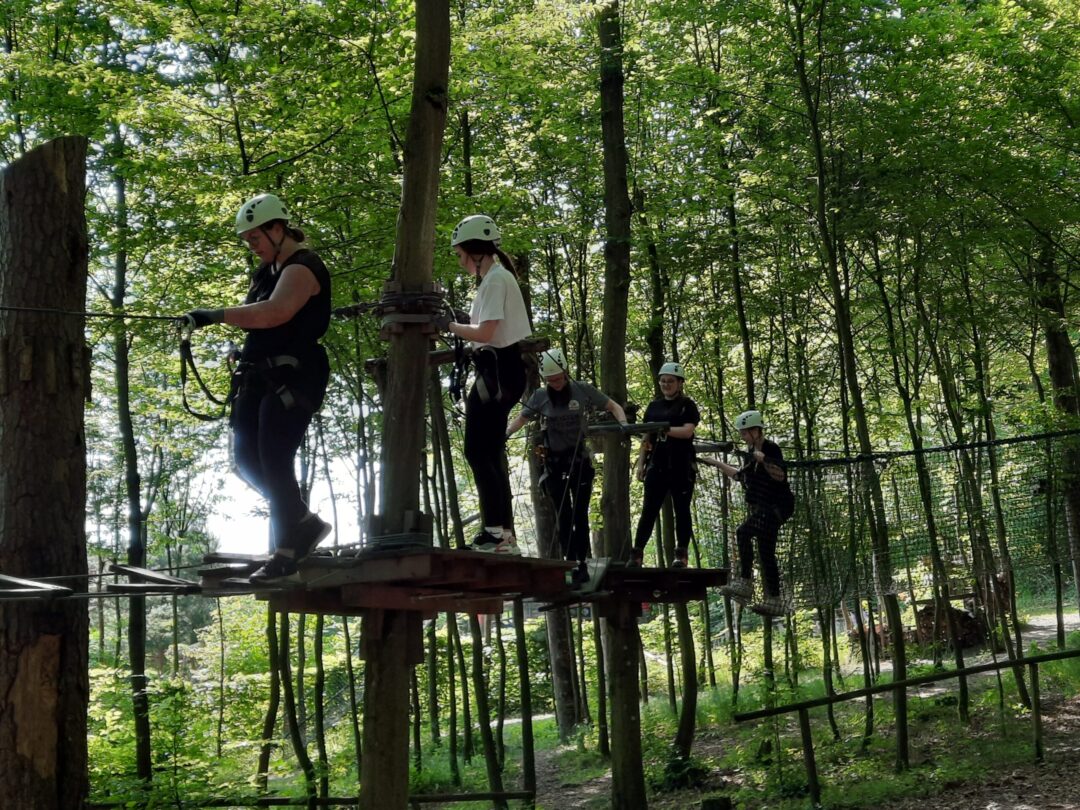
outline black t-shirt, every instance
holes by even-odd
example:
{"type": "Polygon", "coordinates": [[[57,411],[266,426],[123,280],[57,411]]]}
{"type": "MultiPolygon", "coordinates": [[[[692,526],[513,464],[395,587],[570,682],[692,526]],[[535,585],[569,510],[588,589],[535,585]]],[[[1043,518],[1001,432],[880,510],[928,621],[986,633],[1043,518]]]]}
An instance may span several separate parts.
{"type": "MultiPolygon", "coordinates": [[[[649,434],[649,439],[652,443],[651,466],[666,469],[688,469],[695,458],[692,438],[688,439],[675,438],[666,433],[661,435],[649,434]]],[[[677,427],[689,424],[700,424],[700,413],[693,400],[683,395],[670,400],[662,398],[654,399],[647,407],[644,418],[644,422],[668,422],[671,427],[677,427]]]]}
{"type": "MultiPolygon", "coordinates": [[[[301,248],[281,264],[283,268],[293,264],[300,264],[310,269],[320,286],[319,292],[311,297],[290,320],[278,326],[264,329],[248,329],[241,358],[246,361],[256,361],[279,355],[294,355],[302,362],[315,354],[318,341],[327,331],[330,318],[331,282],[328,270],[319,256],[311,250],[301,248]]],[[[263,264],[255,272],[244,303],[255,303],[269,299],[278,283],[282,272],[272,272],[272,264],[263,264]]]]}
{"type": "MultiPolygon", "coordinates": [[[[745,492],[745,500],[749,506],[776,506],[789,515],[794,505],[794,497],[785,473],[784,480],[775,480],[769,474],[764,464],[749,457],[740,469],[737,478],[743,485],[745,492]]],[[[781,467],[786,471],[786,467],[780,446],[765,438],[761,449],[767,460],[781,467]]]]}

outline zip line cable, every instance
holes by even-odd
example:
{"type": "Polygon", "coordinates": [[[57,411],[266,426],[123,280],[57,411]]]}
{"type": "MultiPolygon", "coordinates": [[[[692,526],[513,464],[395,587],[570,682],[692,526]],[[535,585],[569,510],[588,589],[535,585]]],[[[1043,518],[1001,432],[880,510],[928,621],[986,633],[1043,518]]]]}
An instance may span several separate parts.
{"type": "Polygon", "coordinates": [[[46,314],[90,318],[136,320],[165,321],[177,322],[178,318],[174,316],[140,314],[124,312],[109,313],[105,312],[66,310],[57,308],[41,307],[25,307],[0,305],[0,311],[36,314],[46,314]]]}

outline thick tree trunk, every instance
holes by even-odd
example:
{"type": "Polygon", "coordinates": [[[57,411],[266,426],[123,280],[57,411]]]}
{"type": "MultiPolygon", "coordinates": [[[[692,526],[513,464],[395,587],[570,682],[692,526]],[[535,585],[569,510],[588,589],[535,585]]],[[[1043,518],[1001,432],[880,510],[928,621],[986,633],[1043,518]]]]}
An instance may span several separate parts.
{"type": "MultiPolygon", "coordinates": [[[[623,72],[619,1],[613,0],[599,9],[598,22],[600,48],[600,93],[604,151],[605,202],[605,274],[601,360],[601,389],[618,402],[626,402],[625,348],[630,267],[631,214],[627,180],[627,164],[623,112],[623,72]]],[[[631,604],[621,603],[618,615],[605,623],[606,670],[610,680],[612,761],[612,810],[644,810],[648,807],[642,770],[638,680],[638,651],[640,643],[631,604]]],[[[604,476],[602,501],[605,552],[616,560],[626,560],[629,554],[630,532],[628,493],[629,481],[628,448],[615,436],[605,437],[604,476]]]]}
{"type": "MultiPolygon", "coordinates": [[[[0,516],[0,572],[27,578],[71,576],[65,584],[81,590],[87,571],[85,527],[86,493],[83,403],[88,393],[84,325],[82,317],[0,311],[0,516]]],[[[88,611],[86,600],[0,604],[0,805],[44,810],[82,807],[87,795],[88,611]]],[[[84,208],[86,141],[72,137],[55,140],[35,149],[0,172],[0,306],[84,310],[87,276],[87,240],[84,208]]]]}
{"type": "MultiPolygon", "coordinates": [[[[417,0],[414,79],[409,123],[404,148],[405,164],[396,238],[393,281],[403,293],[422,293],[430,283],[433,260],[439,169],[447,109],[450,38],[449,4],[444,0],[417,0]]],[[[419,615],[395,611],[370,611],[364,621],[364,647],[366,651],[364,749],[360,802],[361,810],[405,810],[408,796],[408,726],[410,667],[422,645],[419,615]]],[[[418,325],[408,325],[390,336],[385,390],[382,509],[378,524],[382,534],[424,529],[419,513],[419,491],[429,337],[418,325]]]]}
{"type": "MultiPolygon", "coordinates": [[[[1075,426],[1080,410],[1080,378],[1075,349],[1070,338],[1053,243],[1045,238],[1033,263],[1033,284],[1038,303],[1041,309],[1048,366],[1055,408],[1066,418],[1069,427],[1075,426]]],[[[1059,479],[1065,494],[1067,529],[1077,603],[1080,608],[1080,447],[1075,446],[1075,440],[1069,439],[1065,445],[1063,471],[1059,479]]]]}

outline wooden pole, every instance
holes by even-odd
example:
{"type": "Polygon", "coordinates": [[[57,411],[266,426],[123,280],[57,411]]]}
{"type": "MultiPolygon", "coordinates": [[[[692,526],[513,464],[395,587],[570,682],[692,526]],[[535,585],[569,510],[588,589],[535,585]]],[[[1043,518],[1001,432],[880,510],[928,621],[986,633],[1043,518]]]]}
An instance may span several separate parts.
{"type": "MultiPolygon", "coordinates": [[[[433,261],[439,169],[447,109],[450,43],[450,17],[448,0],[416,0],[414,77],[410,117],[404,147],[403,187],[397,227],[393,276],[386,292],[406,295],[430,292],[433,261]]],[[[360,804],[361,810],[405,810],[408,805],[408,725],[410,666],[423,660],[421,615],[402,611],[371,611],[364,618],[365,686],[364,752],[361,779],[360,804]]],[[[429,337],[423,323],[399,323],[390,330],[384,403],[382,510],[372,525],[375,545],[383,538],[404,533],[430,534],[430,518],[420,513],[420,478],[429,337]]]]}
{"type": "MultiPolygon", "coordinates": [[[[85,307],[88,256],[85,216],[85,138],[66,136],[35,149],[0,171],[0,306],[0,412],[0,573],[27,578],[70,576],[63,584],[82,591],[87,570],[85,527],[86,491],[83,404],[89,391],[83,317],[16,311],[20,308],[50,308],[81,313],[85,307]]],[[[88,609],[85,601],[0,603],[0,793],[4,807],[65,808],[82,807],[87,795],[88,609]]]]}

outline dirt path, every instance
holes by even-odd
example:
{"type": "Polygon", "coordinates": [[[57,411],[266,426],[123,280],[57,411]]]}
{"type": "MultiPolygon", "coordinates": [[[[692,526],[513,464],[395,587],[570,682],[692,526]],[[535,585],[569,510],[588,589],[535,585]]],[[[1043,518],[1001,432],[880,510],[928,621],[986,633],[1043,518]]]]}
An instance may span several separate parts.
{"type": "MultiPolygon", "coordinates": [[[[1020,762],[998,778],[974,785],[956,784],[935,797],[914,799],[877,807],[872,810],[1080,810],[1080,698],[1056,703],[1044,699],[1044,739],[1046,756],[1043,764],[1020,762]]],[[[537,754],[537,810],[599,810],[610,806],[611,773],[579,784],[568,785],[558,771],[555,751],[544,751],[537,754]]],[[[724,790],[724,785],[739,781],[739,775],[718,770],[710,774],[703,788],[651,797],[649,810],[691,810],[699,806],[701,798],[724,790]]],[[[1043,651],[1052,649],[1056,643],[1056,619],[1052,614],[1035,617],[1022,629],[1026,649],[1037,643],[1043,651]]],[[[709,728],[700,735],[694,750],[695,756],[715,761],[732,742],[721,729],[709,728]]],[[[965,662],[969,665],[991,660],[991,654],[987,651],[967,654],[965,662]]],[[[1080,619],[1070,615],[1065,619],[1066,633],[1080,629],[1080,619]]]]}

